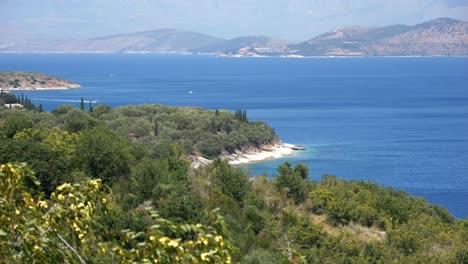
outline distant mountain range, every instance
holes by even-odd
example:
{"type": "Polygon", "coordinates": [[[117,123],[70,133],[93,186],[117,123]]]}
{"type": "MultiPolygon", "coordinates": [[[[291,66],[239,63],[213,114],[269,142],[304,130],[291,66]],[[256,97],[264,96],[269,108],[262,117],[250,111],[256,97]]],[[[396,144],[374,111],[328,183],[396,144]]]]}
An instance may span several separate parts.
{"type": "Polygon", "coordinates": [[[195,32],[172,29],[165,29],[87,39],[71,40],[33,40],[13,42],[12,40],[0,42],[0,53],[45,53],[49,52],[66,53],[188,53],[203,54],[207,53],[232,56],[436,56],[440,55],[444,56],[468,55],[468,22],[447,18],[439,18],[415,26],[399,25],[394,25],[383,27],[349,27],[326,33],[300,43],[292,44],[286,40],[264,36],[245,36],[227,40],[195,32]]]}
{"type": "Polygon", "coordinates": [[[225,40],[218,38],[195,32],[172,29],[162,29],[160,30],[148,31],[135,33],[114,35],[96,38],[81,40],[30,40],[13,44],[14,45],[7,45],[3,48],[0,47],[0,52],[49,52],[72,53],[121,53],[140,52],[163,53],[189,53],[191,50],[206,46],[214,45],[225,40]]]}
{"type": "Polygon", "coordinates": [[[441,18],[413,26],[397,25],[376,28],[358,27],[350,27],[323,34],[310,40],[294,45],[288,46],[289,52],[305,56],[407,56],[416,55],[420,56],[443,55],[468,55],[468,23],[463,21],[446,18],[441,18]]]}

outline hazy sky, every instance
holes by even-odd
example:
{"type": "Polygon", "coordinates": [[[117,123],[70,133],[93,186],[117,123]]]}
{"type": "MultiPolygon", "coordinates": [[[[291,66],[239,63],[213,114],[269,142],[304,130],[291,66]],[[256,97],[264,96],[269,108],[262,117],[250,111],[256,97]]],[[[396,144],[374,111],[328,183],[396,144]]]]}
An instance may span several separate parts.
{"type": "Polygon", "coordinates": [[[0,33],[4,36],[13,36],[25,34],[43,37],[82,38],[163,28],[175,28],[195,31],[226,38],[244,35],[253,35],[260,34],[285,38],[295,41],[308,39],[321,33],[349,25],[378,26],[393,24],[415,24],[438,17],[449,17],[468,20],[468,0],[306,0],[141,0],[0,0],[0,33]]]}

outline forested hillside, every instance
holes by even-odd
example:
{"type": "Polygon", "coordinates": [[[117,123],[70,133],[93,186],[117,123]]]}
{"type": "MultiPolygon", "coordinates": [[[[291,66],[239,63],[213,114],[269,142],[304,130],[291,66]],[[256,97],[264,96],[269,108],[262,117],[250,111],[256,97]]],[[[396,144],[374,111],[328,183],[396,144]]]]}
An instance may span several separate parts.
{"type": "MultiPolygon", "coordinates": [[[[77,133],[95,127],[103,126],[113,131],[118,135],[133,142],[150,153],[151,157],[161,155],[160,151],[164,145],[175,144],[182,148],[186,154],[199,155],[208,158],[214,158],[221,154],[227,154],[248,147],[259,147],[265,144],[277,142],[278,138],[273,129],[263,122],[255,121],[249,121],[245,110],[238,110],[234,114],[225,110],[207,110],[191,107],[174,107],[159,105],[144,105],[113,108],[103,105],[84,111],[88,106],[83,104],[81,110],[69,105],[63,105],[49,113],[23,112],[13,112],[5,111],[0,114],[3,119],[8,120],[13,119],[22,126],[29,128],[34,124],[34,130],[49,130],[54,127],[58,127],[70,133],[77,133]]],[[[6,122],[6,129],[13,125],[6,122]]]]}
{"type": "Polygon", "coordinates": [[[224,111],[144,105],[119,108],[100,106],[90,112],[64,105],[49,113],[33,111],[0,110],[0,211],[0,259],[7,263],[159,263],[434,263],[468,263],[468,219],[456,220],[443,208],[397,190],[366,182],[347,182],[328,174],[319,181],[309,180],[309,168],[303,164],[284,164],[278,167],[276,175],[249,177],[248,173],[218,159],[206,166],[191,169],[187,156],[198,152],[211,158],[219,152],[230,151],[227,142],[236,142],[233,148],[262,144],[277,140],[273,130],[263,123],[248,121],[243,110],[234,114],[224,111]]]}

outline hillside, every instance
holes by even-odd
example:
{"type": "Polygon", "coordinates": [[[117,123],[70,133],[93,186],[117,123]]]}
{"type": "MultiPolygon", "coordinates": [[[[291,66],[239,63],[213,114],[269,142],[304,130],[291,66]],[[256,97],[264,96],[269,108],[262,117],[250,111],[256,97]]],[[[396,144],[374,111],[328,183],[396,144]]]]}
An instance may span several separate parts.
{"type": "Polygon", "coordinates": [[[468,220],[456,219],[444,208],[398,190],[363,181],[345,181],[328,174],[320,180],[309,180],[309,168],[303,164],[280,164],[275,175],[250,176],[247,171],[230,166],[227,162],[217,159],[209,165],[196,168],[191,167],[184,143],[196,150],[200,139],[211,137],[217,149],[224,135],[237,134],[231,138],[268,139],[272,134],[255,126],[250,127],[238,114],[221,111],[148,105],[114,108],[99,106],[89,113],[71,106],[61,106],[51,113],[32,111],[0,110],[0,229],[0,259],[10,263],[99,263],[146,262],[150,259],[168,263],[442,263],[465,264],[468,260],[468,220]],[[230,132],[217,117],[232,124],[230,132]],[[161,137],[166,141],[162,144],[151,145],[161,137]]]}
{"type": "Polygon", "coordinates": [[[57,89],[63,89],[78,88],[82,86],[63,79],[48,75],[38,73],[24,72],[0,72],[0,88],[6,91],[13,90],[44,90],[48,89],[52,90],[57,89]]]}
{"type": "Polygon", "coordinates": [[[397,25],[377,28],[357,27],[351,27],[340,29],[336,31],[323,34],[305,42],[288,46],[290,54],[306,56],[405,56],[468,55],[468,23],[463,21],[445,18],[441,18],[413,26],[397,25]]]}
{"type": "MultiPolygon", "coordinates": [[[[243,118],[226,110],[210,110],[194,107],[175,107],[160,105],[143,105],[112,108],[105,105],[100,105],[94,108],[92,113],[88,113],[71,106],[64,105],[57,108],[50,113],[43,113],[40,120],[35,117],[35,127],[47,126],[49,128],[57,126],[71,132],[75,132],[101,124],[107,126],[120,136],[142,146],[154,156],[164,155],[160,150],[171,144],[176,144],[188,155],[194,158],[201,157],[208,159],[212,159],[222,155],[227,158],[233,158],[229,156],[249,151],[253,149],[262,150],[280,142],[274,130],[264,122],[248,120],[246,110],[243,118]]],[[[30,111],[19,115],[26,115],[28,120],[33,120],[34,112],[30,111]]]]}
{"type": "Polygon", "coordinates": [[[98,119],[108,124],[110,128],[125,137],[143,144],[152,150],[156,150],[165,144],[175,143],[184,149],[187,154],[212,159],[222,155],[227,155],[246,150],[250,147],[260,148],[266,145],[277,143],[279,139],[273,129],[263,122],[243,120],[227,110],[208,110],[192,107],[173,107],[161,105],[140,105],[112,109],[108,112],[101,113],[99,108],[95,110],[99,114],[98,119]]]}
{"type": "Polygon", "coordinates": [[[89,39],[69,40],[40,40],[20,43],[0,48],[0,52],[49,52],[72,53],[129,53],[133,52],[152,53],[186,53],[193,49],[208,45],[212,45],[223,41],[222,39],[195,32],[172,29],[161,29],[159,30],[149,31],[126,34],[122,34],[89,39]]]}

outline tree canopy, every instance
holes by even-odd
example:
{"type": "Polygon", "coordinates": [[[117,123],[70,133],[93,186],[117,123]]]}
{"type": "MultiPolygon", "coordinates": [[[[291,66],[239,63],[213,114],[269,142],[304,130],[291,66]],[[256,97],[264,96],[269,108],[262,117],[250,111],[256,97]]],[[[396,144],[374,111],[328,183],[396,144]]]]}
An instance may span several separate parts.
{"type": "Polygon", "coordinates": [[[254,176],[219,159],[201,168],[191,168],[189,156],[196,152],[219,153],[249,145],[264,144],[276,138],[274,131],[265,124],[257,121],[239,122],[229,111],[142,105],[137,107],[112,108],[99,106],[91,113],[63,105],[50,113],[34,111],[0,110],[0,262],[13,263],[292,263],[468,263],[468,220],[456,219],[444,208],[398,190],[363,181],[346,181],[328,174],[316,181],[309,178],[309,168],[304,164],[285,163],[278,166],[276,175],[254,176]]]}

